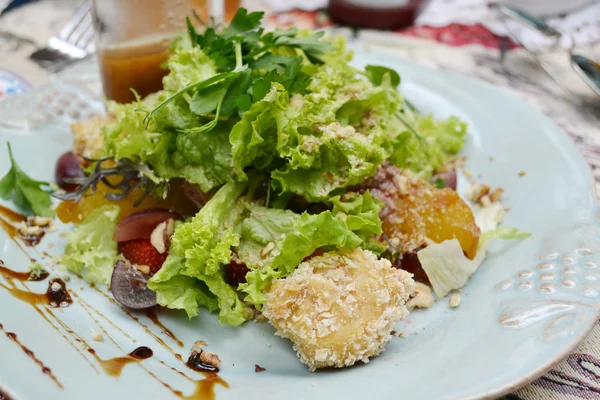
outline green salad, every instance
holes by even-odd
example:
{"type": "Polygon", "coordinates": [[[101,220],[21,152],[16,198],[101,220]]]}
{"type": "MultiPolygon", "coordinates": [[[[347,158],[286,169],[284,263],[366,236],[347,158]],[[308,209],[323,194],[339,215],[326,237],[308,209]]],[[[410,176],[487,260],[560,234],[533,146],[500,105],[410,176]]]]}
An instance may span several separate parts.
{"type": "MultiPolygon", "coordinates": [[[[74,222],[60,263],[89,282],[109,286],[116,301],[134,310],[157,305],[185,311],[190,318],[198,316],[201,308],[217,313],[221,323],[237,327],[261,314],[276,328],[279,335],[291,339],[300,358],[311,368],[348,366],[378,354],[388,342],[395,323],[415,308],[431,308],[434,298],[451,294],[451,307],[460,304],[458,292],[482,263],[491,240],[524,238],[529,235],[512,228],[498,227],[506,211],[500,201],[503,189],[475,183],[460,195],[457,191],[457,172],[465,162],[458,155],[467,137],[467,125],[457,117],[437,119],[416,109],[400,92],[401,72],[379,65],[352,67],[353,54],[342,37],[326,37],[321,33],[295,29],[266,31],[261,25],[262,13],[240,9],[228,26],[187,23],[189,29],[172,43],[162,90],[128,104],[108,103],[108,115],[74,127],[74,152],[63,155],[58,163],[76,163],[76,175],[57,182],[62,189],[53,194],[63,201],[55,210],[62,222],[74,222]]],[[[0,198],[11,199],[21,210],[40,216],[53,216],[47,183],[32,180],[16,164],[10,152],[12,168],[0,182],[0,198]]],[[[33,217],[23,224],[25,234],[46,229],[49,218],[33,217]]]]}

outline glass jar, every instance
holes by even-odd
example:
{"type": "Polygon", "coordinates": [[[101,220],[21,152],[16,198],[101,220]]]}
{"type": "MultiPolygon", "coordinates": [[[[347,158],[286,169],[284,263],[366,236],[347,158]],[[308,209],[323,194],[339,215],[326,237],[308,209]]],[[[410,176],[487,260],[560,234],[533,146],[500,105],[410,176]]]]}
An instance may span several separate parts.
{"type": "Polygon", "coordinates": [[[329,0],[328,11],[329,16],[336,22],[356,27],[379,29],[398,29],[412,25],[418,14],[428,0],[329,0]]]}
{"type": "Polygon", "coordinates": [[[161,66],[168,57],[168,51],[171,41],[177,34],[186,29],[186,17],[190,17],[194,22],[194,12],[205,22],[211,14],[217,21],[222,20],[223,16],[227,19],[232,17],[240,4],[239,0],[92,0],[95,25],[97,55],[101,73],[104,93],[107,99],[123,103],[134,101],[135,96],[131,88],[142,97],[162,89],[162,78],[168,73],[161,66]]]}

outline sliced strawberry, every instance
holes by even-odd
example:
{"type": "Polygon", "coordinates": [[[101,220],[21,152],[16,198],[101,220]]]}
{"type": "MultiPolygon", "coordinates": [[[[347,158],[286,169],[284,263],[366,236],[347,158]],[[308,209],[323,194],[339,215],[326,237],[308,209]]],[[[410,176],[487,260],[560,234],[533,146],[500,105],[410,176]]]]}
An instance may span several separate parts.
{"type": "Polygon", "coordinates": [[[142,265],[147,265],[150,269],[150,274],[155,274],[162,266],[168,254],[168,252],[161,254],[154,248],[149,239],[137,239],[119,243],[119,249],[125,258],[133,264],[142,265]]]}

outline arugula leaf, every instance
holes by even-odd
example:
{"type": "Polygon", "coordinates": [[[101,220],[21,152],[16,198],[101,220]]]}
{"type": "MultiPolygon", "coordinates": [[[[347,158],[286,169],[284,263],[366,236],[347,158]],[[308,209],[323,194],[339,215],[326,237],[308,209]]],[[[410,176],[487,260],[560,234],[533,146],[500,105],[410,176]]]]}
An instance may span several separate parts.
{"type": "Polygon", "coordinates": [[[382,84],[384,75],[389,73],[390,81],[392,87],[397,88],[401,81],[400,76],[395,70],[383,66],[367,65],[365,68],[365,75],[374,85],[379,86],[382,84]]]}
{"type": "Polygon", "coordinates": [[[52,203],[49,191],[50,186],[48,182],[34,180],[27,175],[15,162],[10,144],[11,143],[7,142],[8,151],[11,163],[11,168],[5,176],[0,181],[0,197],[6,200],[12,199],[13,203],[22,211],[28,214],[33,214],[41,216],[50,217],[54,216],[54,212],[51,208],[52,203]],[[47,190],[41,189],[46,186],[47,190]]]}

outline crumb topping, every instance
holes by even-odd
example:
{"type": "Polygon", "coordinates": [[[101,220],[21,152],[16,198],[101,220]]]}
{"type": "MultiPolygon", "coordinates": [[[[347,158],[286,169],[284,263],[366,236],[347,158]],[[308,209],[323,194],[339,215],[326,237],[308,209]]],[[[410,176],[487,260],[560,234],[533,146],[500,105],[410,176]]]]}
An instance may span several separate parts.
{"type": "Polygon", "coordinates": [[[380,260],[371,252],[356,249],[345,253],[330,252],[303,263],[288,278],[276,280],[266,294],[267,300],[262,312],[276,329],[279,336],[291,339],[300,358],[312,371],[317,368],[350,366],[359,361],[368,362],[370,358],[380,353],[391,338],[391,332],[395,323],[409,314],[405,303],[415,287],[409,272],[392,268],[388,260],[380,260]]]}

